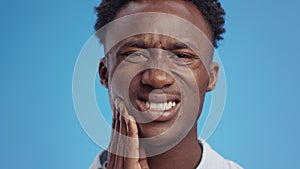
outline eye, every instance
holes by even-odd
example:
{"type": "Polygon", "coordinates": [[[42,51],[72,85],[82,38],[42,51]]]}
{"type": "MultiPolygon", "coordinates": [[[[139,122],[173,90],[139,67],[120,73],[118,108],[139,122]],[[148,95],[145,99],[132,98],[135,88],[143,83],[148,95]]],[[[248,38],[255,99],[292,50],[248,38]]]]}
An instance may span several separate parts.
{"type": "Polygon", "coordinates": [[[147,61],[147,54],[145,52],[141,51],[128,51],[130,52],[125,52],[121,54],[124,58],[126,60],[130,62],[136,63],[141,62],[147,61]]]}
{"type": "Polygon", "coordinates": [[[137,52],[132,51],[128,52],[125,52],[121,54],[122,56],[127,57],[146,57],[144,56],[146,55],[141,52],[137,52]]]}
{"type": "Polygon", "coordinates": [[[173,62],[181,65],[182,64],[184,65],[193,63],[196,58],[197,58],[196,55],[191,54],[187,52],[181,52],[177,51],[179,52],[174,52],[170,57],[170,58],[173,62]]]}
{"type": "Polygon", "coordinates": [[[186,53],[174,53],[171,57],[171,58],[176,59],[178,59],[186,61],[192,59],[196,58],[195,57],[194,55],[186,53]]]}
{"type": "Polygon", "coordinates": [[[193,56],[186,54],[181,53],[179,54],[174,54],[179,58],[193,58],[193,56]]]}

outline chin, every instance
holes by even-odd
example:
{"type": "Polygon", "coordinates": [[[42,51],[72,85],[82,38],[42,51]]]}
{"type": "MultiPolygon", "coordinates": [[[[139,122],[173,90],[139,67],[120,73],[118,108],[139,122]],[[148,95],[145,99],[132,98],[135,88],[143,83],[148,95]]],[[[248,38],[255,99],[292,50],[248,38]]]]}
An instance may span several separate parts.
{"type": "Polygon", "coordinates": [[[164,123],[157,122],[153,122],[145,124],[139,124],[139,132],[140,138],[142,138],[144,144],[151,146],[168,148],[169,146],[173,146],[177,144],[183,139],[184,139],[192,127],[191,125],[186,123],[180,126],[177,122],[175,127],[171,125],[175,122],[170,121],[169,123],[164,122],[164,123]]]}

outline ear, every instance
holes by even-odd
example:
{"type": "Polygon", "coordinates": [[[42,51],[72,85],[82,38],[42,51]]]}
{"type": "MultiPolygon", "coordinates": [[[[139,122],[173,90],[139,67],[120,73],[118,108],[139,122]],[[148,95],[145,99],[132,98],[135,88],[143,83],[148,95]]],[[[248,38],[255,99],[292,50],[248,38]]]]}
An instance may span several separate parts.
{"type": "Polygon", "coordinates": [[[101,59],[99,65],[98,72],[99,70],[100,83],[106,88],[108,88],[108,75],[106,57],[105,57],[101,59]]]}
{"type": "Polygon", "coordinates": [[[210,72],[209,83],[206,91],[208,92],[213,90],[215,87],[217,82],[218,76],[219,67],[218,63],[214,62],[213,61],[210,65],[210,72]]]}

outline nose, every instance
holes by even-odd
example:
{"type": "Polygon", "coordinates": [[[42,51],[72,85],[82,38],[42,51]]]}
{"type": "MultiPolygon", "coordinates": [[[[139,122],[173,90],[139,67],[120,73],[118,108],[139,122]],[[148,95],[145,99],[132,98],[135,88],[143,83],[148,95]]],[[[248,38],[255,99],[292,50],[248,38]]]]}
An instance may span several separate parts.
{"type": "Polygon", "coordinates": [[[144,71],[142,75],[142,84],[151,86],[152,87],[157,89],[161,89],[165,87],[170,86],[175,82],[174,78],[167,73],[167,72],[157,69],[148,69],[144,71]]]}

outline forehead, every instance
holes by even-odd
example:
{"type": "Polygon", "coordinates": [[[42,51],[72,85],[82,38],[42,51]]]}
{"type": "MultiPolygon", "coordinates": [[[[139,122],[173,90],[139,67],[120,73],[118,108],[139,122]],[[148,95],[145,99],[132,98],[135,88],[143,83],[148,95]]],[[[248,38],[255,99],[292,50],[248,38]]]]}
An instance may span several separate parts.
{"type": "MultiPolygon", "coordinates": [[[[191,2],[180,0],[137,0],[135,1],[131,1],[121,8],[117,13],[114,19],[129,15],[137,13],[146,12],[158,12],[170,14],[175,15],[186,20],[190,22],[196,26],[203,32],[204,32],[209,39],[212,40],[212,31],[209,25],[206,21],[202,14],[196,6],[191,2]]],[[[159,21],[159,18],[157,18],[157,21],[159,21]]]]}

